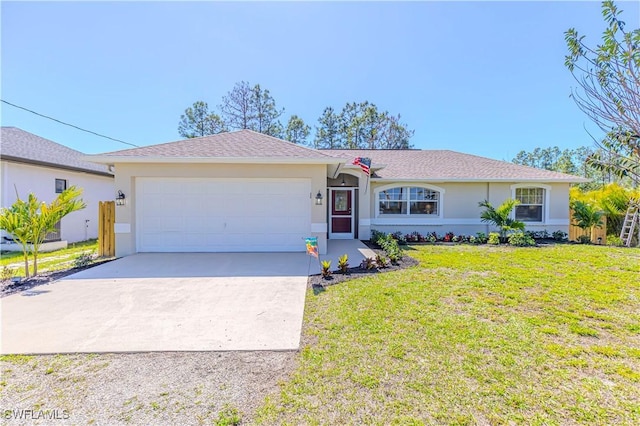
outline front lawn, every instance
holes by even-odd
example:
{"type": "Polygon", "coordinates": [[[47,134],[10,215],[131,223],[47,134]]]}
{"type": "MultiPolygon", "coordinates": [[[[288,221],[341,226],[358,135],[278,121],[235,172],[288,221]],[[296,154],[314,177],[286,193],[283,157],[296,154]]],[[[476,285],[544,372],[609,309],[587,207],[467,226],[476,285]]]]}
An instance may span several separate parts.
{"type": "Polygon", "coordinates": [[[304,330],[298,368],[277,394],[270,396],[258,413],[258,422],[272,424],[640,424],[640,250],[596,246],[564,245],[524,249],[501,247],[459,245],[455,246],[420,246],[409,252],[421,262],[417,267],[385,274],[379,274],[330,287],[324,292],[307,294],[304,330]]]}
{"type": "MultiPolygon", "coordinates": [[[[70,243],[67,248],[51,252],[43,253],[39,253],[38,258],[38,271],[39,273],[69,269],[74,267],[74,262],[77,257],[84,253],[97,253],[98,244],[96,239],[75,243],[70,243]]],[[[20,276],[24,276],[24,260],[22,252],[3,252],[0,259],[0,267],[7,267],[15,269],[15,275],[20,276]]],[[[32,273],[33,271],[33,258],[29,255],[29,266],[32,273]]]]}

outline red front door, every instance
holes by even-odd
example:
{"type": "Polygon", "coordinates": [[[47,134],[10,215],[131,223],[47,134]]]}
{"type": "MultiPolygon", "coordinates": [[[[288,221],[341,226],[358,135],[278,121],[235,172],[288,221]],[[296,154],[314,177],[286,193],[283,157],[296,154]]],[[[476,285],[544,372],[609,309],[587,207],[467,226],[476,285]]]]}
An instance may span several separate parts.
{"type": "Polygon", "coordinates": [[[353,227],[353,216],[352,212],[353,198],[353,189],[333,189],[332,187],[331,192],[330,221],[331,225],[330,234],[330,238],[342,238],[349,239],[354,238],[353,227]]]}

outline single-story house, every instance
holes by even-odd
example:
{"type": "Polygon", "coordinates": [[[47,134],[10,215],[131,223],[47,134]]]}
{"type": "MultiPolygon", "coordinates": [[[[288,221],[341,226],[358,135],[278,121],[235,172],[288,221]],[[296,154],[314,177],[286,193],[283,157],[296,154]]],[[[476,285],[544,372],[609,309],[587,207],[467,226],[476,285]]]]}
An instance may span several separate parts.
{"type": "Polygon", "coordinates": [[[583,182],[583,178],[446,150],[316,150],[248,130],[242,130],[209,136],[89,156],[88,160],[115,167],[115,187],[126,196],[116,209],[116,255],[122,256],[138,252],[294,251],[305,250],[305,237],[318,236],[319,252],[325,254],[327,239],[368,239],[372,229],[390,232],[404,232],[473,234],[491,230],[480,219],[479,201],[487,199],[496,206],[508,198],[518,198],[521,202],[514,214],[532,230],[569,231],[569,188],[572,183],[583,182]],[[352,164],[357,157],[372,159],[369,177],[361,166],[352,164]]]}
{"type": "MultiPolygon", "coordinates": [[[[51,202],[66,188],[74,185],[83,189],[82,197],[87,206],[84,210],[74,212],[63,218],[56,231],[48,235],[47,239],[51,241],[63,240],[69,242],[75,242],[98,237],[98,202],[114,199],[114,177],[106,165],[95,164],[84,159],[85,154],[15,127],[2,127],[0,141],[0,173],[2,177],[1,196],[1,207],[10,207],[17,199],[18,194],[23,199],[27,198],[29,193],[34,193],[40,201],[51,202]]],[[[2,240],[10,237],[2,230],[2,240]]]]}

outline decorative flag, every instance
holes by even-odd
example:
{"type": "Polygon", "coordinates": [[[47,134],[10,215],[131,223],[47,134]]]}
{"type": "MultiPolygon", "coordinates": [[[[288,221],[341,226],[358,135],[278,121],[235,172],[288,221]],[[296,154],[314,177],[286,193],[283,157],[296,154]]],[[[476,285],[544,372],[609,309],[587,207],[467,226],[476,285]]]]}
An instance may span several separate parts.
{"type": "Polygon", "coordinates": [[[318,258],[318,244],[317,237],[307,237],[305,241],[306,243],[306,250],[307,254],[315,257],[318,258]]]}
{"type": "Polygon", "coordinates": [[[370,176],[370,172],[371,160],[370,158],[362,157],[356,157],[352,163],[354,165],[359,165],[364,173],[368,176],[370,176]]]}

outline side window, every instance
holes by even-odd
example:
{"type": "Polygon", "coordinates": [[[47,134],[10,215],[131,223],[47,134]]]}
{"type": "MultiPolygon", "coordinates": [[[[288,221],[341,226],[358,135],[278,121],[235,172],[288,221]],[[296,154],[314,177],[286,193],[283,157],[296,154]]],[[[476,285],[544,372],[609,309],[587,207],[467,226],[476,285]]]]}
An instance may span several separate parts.
{"type": "Polygon", "coordinates": [[[67,189],[67,180],[65,179],[55,179],[55,193],[61,193],[67,189]]]}
{"type": "Polygon", "coordinates": [[[527,222],[543,222],[543,216],[545,196],[545,189],[533,187],[535,188],[516,188],[516,199],[521,203],[515,207],[515,218],[520,221],[527,222]]]}

